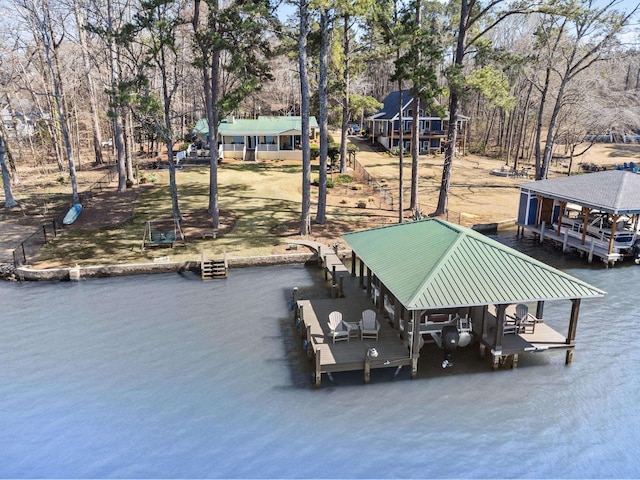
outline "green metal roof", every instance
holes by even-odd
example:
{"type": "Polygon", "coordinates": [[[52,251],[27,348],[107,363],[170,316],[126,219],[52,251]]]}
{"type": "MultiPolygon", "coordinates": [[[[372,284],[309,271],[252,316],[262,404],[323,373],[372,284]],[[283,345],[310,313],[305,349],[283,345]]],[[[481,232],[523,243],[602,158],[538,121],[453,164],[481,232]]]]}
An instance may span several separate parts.
{"type": "Polygon", "coordinates": [[[343,239],[389,290],[408,310],[413,310],[550,300],[601,297],[605,292],[483,235],[473,230],[436,219],[405,223],[358,232],[344,234],[343,239]]]}
{"type": "MultiPolygon", "coordinates": [[[[218,128],[219,135],[232,136],[245,136],[243,135],[258,136],[295,135],[301,135],[301,116],[262,116],[256,119],[234,119],[232,122],[226,121],[221,122],[218,128]]],[[[192,132],[196,134],[208,134],[208,123],[207,119],[200,119],[197,123],[192,132]]],[[[310,124],[310,128],[318,128],[317,120],[313,116],[309,118],[310,124]]]]}

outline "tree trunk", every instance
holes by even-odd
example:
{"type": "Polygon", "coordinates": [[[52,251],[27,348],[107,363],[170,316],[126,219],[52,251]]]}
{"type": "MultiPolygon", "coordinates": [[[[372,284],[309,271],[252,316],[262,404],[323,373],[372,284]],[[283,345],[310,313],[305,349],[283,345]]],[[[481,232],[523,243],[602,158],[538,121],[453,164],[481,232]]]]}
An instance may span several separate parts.
{"type": "Polygon", "coordinates": [[[546,69],[544,85],[541,91],[537,117],[537,122],[535,134],[535,179],[540,180],[544,178],[543,173],[543,160],[542,156],[541,143],[543,124],[543,115],[547,97],[550,81],[551,68],[549,65],[546,69]]]}
{"type": "Polygon", "coordinates": [[[413,98],[412,125],[412,131],[411,129],[412,138],[411,142],[412,148],[411,190],[410,197],[410,209],[414,211],[418,209],[418,186],[419,164],[419,139],[420,135],[419,128],[419,111],[420,103],[417,91],[416,85],[414,85],[413,98]]]}
{"type": "Polygon", "coordinates": [[[328,144],[328,122],[327,99],[328,76],[327,73],[328,66],[329,28],[329,16],[327,10],[323,9],[320,16],[320,29],[321,39],[319,61],[319,83],[318,87],[319,109],[319,132],[320,136],[319,175],[319,185],[317,211],[315,222],[318,224],[326,224],[326,218],[327,168],[328,144]]]}
{"type": "Polygon", "coordinates": [[[122,193],[126,191],[126,164],[124,148],[124,134],[122,122],[122,106],[117,94],[120,80],[120,72],[118,58],[118,53],[114,29],[113,8],[111,0],[107,0],[108,29],[110,33],[109,46],[109,58],[111,97],[111,115],[113,116],[114,144],[116,152],[118,172],[118,192],[122,193]]]}
{"type": "Polygon", "coordinates": [[[102,142],[102,137],[98,114],[98,110],[96,94],[93,78],[91,74],[91,62],[88,53],[88,48],[86,38],[84,16],[79,5],[77,0],[75,0],[73,5],[78,31],[78,39],[82,53],[82,56],[85,69],[84,75],[87,82],[87,86],[89,97],[90,114],[92,123],[94,152],[96,165],[104,163],[101,146],[102,142]]]}
{"type": "MultiPolygon", "coordinates": [[[[404,141],[403,136],[402,113],[403,100],[402,80],[398,80],[399,100],[398,112],[399,116],[398,125],[398,143],[399,165],[399,186],[398,217],[398,223],[403,223],[404,219],[404,197],[403,193],[404,187],[404,174],[403,167],[404,169],[403,161],[404,157],[403,153],[404,147],[403,143],[404,141]]],[[[391,127],[393,130],[393,122],[391,127]]]]}
{"type": "Polygon", "coordinates": [[[11,179],[10,173],[8,167],[7,169],[6,154],[4,136],[0,134],[0,168],[2,173],[2,177],[5,197],[5,208],[12,208],[17,206],[18,204],[14,199],[12,194],[11,179]]]}
{"type": "Polygon", "coordinates": [[[43,4],[44,22],[42,32],[48,68],[53,81],[55,101],[57,105],[57,109],[65,147],[72,189],[72,200],[74,204],[79,202],[79,197],[77,187],[74,154],[71,142],[71,138],[66,115],[64,108],[64,96],[57,52],[53,43],[51,22],[48,1],[44,0],[43,4]]]}
{"type": "Polygon", "coordinates": [[[344,24],[343,29],[343,43],[344,65],[343,79],[342,118],[341,140],[340,159],[340,173],[346,173],[347,161],[347,134],[349,118],[349,100],[350,78],[349,70],[350,68],[350,49],[349,28],[350,16],[348,12],[343,15],[344,24]]]}
{"type": "MultiPolygon", "coordinates": [[[[458,113],[460,97],[456,86],[450,90],[449,113],[449,119],[444,164],[438,203],[434,215],[442,215],[448,211],[448,195],[450,187],[450,180],[455,154],[457,135],[457,127],[458,113]]],[[[454,60],[454,75],[461,75],[467,31],[467,24],[470,14],[470,10],[468,0],[461,0],[460,15],[457,44],[454,60]]]]}
{"type": "Polygon", "coordinates": [[[301,96],[301,115],[302,129],[301,133],[302,161],[302,198],[300,235],[308,235],[311,233],[310,216],[310,178],[311,174],[310,155],[309,123],[310,109],[309,86],[307,71],[307,57],[308,19],[308,0],[299,0],[300,29],[298,41],[299,57],[299,69],[301,96]]]}

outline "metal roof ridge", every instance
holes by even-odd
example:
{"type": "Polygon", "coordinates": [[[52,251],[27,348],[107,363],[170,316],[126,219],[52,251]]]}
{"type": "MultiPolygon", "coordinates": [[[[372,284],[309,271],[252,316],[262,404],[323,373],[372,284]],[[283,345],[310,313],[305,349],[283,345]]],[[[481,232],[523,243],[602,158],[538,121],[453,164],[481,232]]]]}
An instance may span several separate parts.
{"type": "Polygon", "coordinates": [[[458,236],[455,241],[451,243],[440,260],[424,279],[410,298],[411,300],[408,304],[415,304],[423,291],[425,285],[430,285],[431,279],[442,269],[446,259],[450,257],[452,252],[456,249],[459,243],[463,241],[467,233],[454,224],[447,222],[445,222],[438,218],[430,219],[435,221],[448,228],[457,232],[458,236]]]}

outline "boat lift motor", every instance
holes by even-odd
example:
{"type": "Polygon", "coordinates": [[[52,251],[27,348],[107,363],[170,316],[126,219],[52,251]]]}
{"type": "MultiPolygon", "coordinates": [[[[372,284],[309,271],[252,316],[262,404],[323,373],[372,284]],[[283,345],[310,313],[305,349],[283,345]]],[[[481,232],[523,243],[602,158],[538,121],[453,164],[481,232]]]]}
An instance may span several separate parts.
{"type": "Polygon", "coordinates": [[[459,343],[460,339],[460,335],[457,326],[453,325],[449,325],[442,328],[441,336],[442,340],[442,347],[444,350],[444,358],[442,362],[442,369],[453,365],[451,362],[451,358],[453,353],[456,349],[459,343]]]}

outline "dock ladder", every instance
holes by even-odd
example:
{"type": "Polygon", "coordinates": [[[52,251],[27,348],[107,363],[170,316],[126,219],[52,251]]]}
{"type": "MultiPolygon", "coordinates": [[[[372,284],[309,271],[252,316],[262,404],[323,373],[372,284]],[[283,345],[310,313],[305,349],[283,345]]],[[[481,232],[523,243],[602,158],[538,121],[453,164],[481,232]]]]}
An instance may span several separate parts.
{"type": "Polygon", "coordinates": [[[204,254],[204,250],[202,250],[201,255],[201,278],[204,280],[208,279],[212,279],[227,278],[227,273],[228,265],[226,253],[226,248],[222,259],[217,259],[211,260],[205,259],[204,254]]]}

